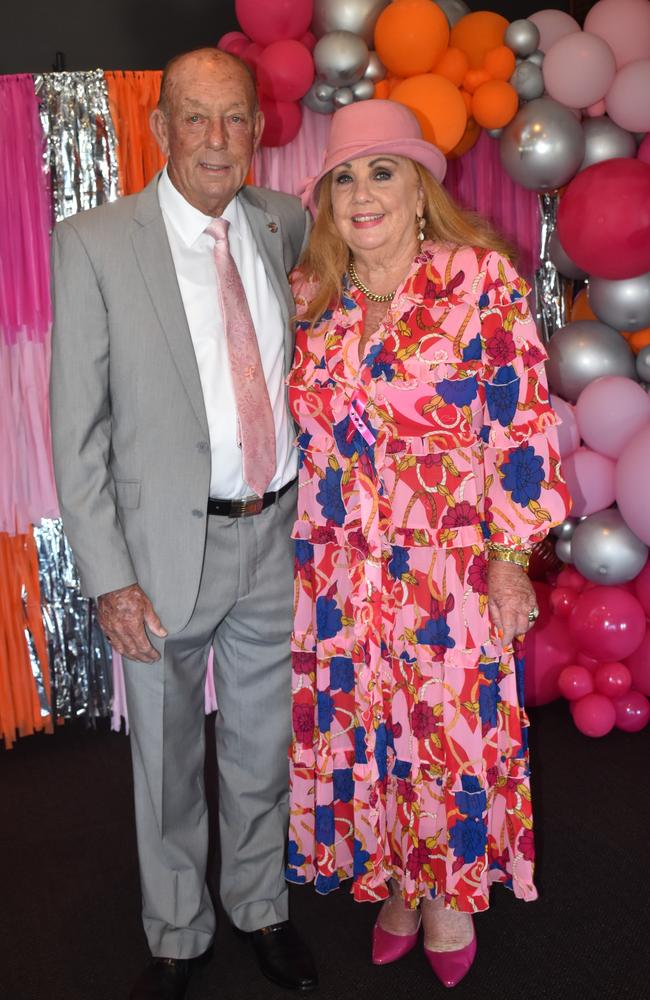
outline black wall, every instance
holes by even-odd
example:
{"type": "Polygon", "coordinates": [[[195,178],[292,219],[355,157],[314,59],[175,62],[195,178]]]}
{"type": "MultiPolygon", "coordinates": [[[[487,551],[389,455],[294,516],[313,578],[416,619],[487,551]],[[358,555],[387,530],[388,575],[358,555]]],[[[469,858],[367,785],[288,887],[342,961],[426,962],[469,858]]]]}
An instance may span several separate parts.
{"type": "MultiPolygon", "coordinates": [[[[43,72],[53,69],[57,50],[65,54],[65,70],[106,69],[160,69],[173,54],[199,46],[214,44],[224,32],[238,28],[234,10],[234,0],[37,0],[3,0],[0,11],[0,73],[43,72]]],[[[470,0],[471,10],[494,10],[512,20],[551,6],[568,11],[588,7],[584,0],[550,0],[539,2],[524,0],[470,0]]]]}

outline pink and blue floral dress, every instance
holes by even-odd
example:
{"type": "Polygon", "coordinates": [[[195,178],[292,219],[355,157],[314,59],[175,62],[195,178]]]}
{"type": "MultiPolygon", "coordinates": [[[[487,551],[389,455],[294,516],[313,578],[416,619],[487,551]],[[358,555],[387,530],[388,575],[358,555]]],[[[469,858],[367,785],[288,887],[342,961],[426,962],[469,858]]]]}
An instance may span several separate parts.
{"type": "MultiPolygon", "coordinates": [[[[466,248],[450,251],[425,242],[360,361],[358,351],[364,323],[364,297],[345,281],[341,301],[311,329],[299,321],[294,365],[289,378],[290,406],[300,430],[299,510],[295,526],[295,625],[292,640],[293,675],[290,836],[287,877],[294,882],[312,881],[323,894],[350,877],[356,900],[385,899],[388,878],[397,879],[406,902],[415,907],[422,896],[443,894],[447,904],[469,912],[486,909],[492,882],[505,882],[523,899],[534,900],[532,818],[521,649],[501,646],[487,612],[486,539],[530,547],[568,514],[568,491],[560,473],[555,415],[549,403],[541,345],[526,300],[527,286],[501,254],[466,248]]],[[[297,274],[293,283],[299,315],[313,289],[297,274]]]]}

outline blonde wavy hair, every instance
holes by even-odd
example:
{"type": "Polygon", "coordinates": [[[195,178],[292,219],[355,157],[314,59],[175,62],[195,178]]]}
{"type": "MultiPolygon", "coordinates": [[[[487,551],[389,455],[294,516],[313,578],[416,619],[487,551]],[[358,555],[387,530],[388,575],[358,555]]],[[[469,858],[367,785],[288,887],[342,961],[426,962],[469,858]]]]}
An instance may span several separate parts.
{"type": "MultiPolygon", "coordinates": [[[[332,172],[322,179],[318,194],[318,211],[308,244],[298,265],[298,270],[307,280],[317,284],[316,294],[299,318],[313,325],[328,307],[339,301],[342,293],[342,280],[350,261],[350,250],[336,228],[332,208],[332,172]]],[[[424,238],[450,248],[469,246],[487,251],[496,250],[513,261],[515,255],[513,249],[501,235],[480,215],[461,209],[444,189],[421,164],[411,160],[424,194],[424,238]]]]}

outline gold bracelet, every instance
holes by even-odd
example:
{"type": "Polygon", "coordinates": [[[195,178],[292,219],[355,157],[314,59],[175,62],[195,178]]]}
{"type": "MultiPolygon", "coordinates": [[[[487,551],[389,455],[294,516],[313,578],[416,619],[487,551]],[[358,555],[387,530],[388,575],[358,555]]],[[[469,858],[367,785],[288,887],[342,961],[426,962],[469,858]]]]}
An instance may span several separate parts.
{"type": "Polygon", "coordinates": [[[511,563],[517,565],[526,571],[528,570],[531,552],[524,549],[520,550],[514,549],[506,545],[497,543],[488,543],[487,548],[489,561],[502,561],[511,563]]]}

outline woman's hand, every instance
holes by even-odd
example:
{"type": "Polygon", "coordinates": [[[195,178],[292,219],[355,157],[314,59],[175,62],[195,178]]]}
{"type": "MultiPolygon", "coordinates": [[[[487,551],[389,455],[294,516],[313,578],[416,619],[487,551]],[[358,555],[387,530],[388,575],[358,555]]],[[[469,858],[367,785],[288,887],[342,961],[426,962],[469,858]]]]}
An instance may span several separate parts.
{"type": "Polygon", "coordinates": [[[509,645],[515,636],[526,632],[533,626],[528,617],[530,611],[537,606],[537,602],[535,592],[526,572],[519,566],[505,561],[491,560],[488,563],[488,607],[491,620],[499,632],[503,645],[509,645]]]}

